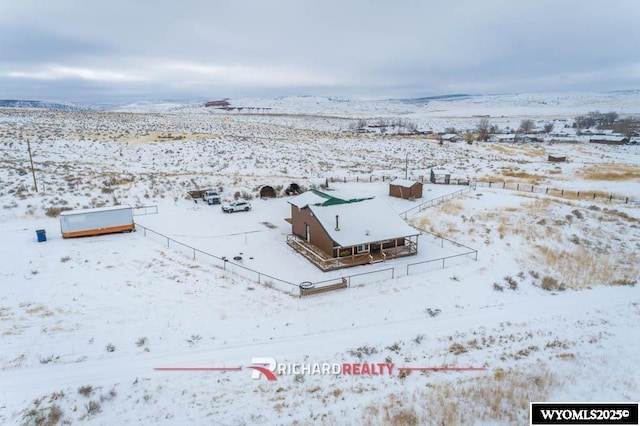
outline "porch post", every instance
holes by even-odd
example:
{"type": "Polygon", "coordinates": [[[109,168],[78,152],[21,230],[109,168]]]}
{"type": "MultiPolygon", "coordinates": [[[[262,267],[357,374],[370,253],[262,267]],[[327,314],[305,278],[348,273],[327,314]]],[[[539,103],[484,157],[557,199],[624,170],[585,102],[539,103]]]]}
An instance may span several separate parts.
{"type": "Polygon", "coordinates": [[[354,257],[355,251],[355,246],[353,246],[351,247],[352,255],[352,265],[353,265],[355,261],[354,257]]]}

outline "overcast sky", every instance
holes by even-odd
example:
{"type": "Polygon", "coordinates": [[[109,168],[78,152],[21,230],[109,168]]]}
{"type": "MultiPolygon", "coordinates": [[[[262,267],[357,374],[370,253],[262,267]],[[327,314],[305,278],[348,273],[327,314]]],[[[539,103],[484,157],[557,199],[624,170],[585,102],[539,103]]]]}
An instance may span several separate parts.
{"type": "Polygon", "coordinates": [[[608,91],[640,88],[640,0],[503,0],[466,1],[460,0],[289,0],[207,0],[0,0],[0,98],[93,101],[218,99],[224,97],[297,95],[312,94],[363,98],[414,97],[453,93],[485,94],[554,91],[608,91]]]}

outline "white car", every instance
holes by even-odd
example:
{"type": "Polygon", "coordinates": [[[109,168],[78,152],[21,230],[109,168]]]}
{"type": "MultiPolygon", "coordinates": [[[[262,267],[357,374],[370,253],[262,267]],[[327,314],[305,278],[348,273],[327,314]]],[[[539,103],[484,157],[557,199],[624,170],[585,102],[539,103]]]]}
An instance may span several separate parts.
{"type": "Polygon", "coordinates": [[[223,212],[228,213],[236,212],[241,211],[248,211],[251,209],[251,205],[248,201],[240,199],[228,204],[225,204],[221,206],[223,212]]]}

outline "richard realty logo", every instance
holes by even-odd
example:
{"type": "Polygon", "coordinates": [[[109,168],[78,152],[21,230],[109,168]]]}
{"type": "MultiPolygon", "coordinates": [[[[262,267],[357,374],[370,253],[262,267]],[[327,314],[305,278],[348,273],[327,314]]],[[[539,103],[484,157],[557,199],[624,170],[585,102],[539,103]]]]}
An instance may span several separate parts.
{"type": "MultiPolygon", "coordinates": [[[[253,357],[251,364],[244,368],[252,370],[251,377],[254,381],[263,378],[269,381],[278,381],[278,376],[299,375],[323,375],[380,376],[391,376],[410,371],[483,371],[487,368],[479,367],[397,367],[392,363],[375,363],[369,362],[347,363],[318,362],[290,363],[279,363],[274,358],[264,357],[253,357]]],[[[241,371],[244,367],[239,366],[235,367],[157,367],[153,370],[162,371],[241,371]]]]}

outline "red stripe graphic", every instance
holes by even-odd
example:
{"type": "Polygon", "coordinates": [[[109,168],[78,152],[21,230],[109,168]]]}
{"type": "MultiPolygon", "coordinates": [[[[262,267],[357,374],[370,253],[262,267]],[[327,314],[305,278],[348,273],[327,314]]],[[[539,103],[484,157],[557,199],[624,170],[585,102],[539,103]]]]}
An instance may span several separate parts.
{"type": "Polygon", "coordinates": [[[399,367],[398,370],[403,371],[401,370],[410,371],[484,371],[488,368],[480,367],[399,367]]]}
{"type": "Polygon", "coordinates": [[[261,366],[256,366],[252,365],[254,366],[249,366],[246,368],[250,368],[258,371],[266,377],[268,381],[273,381],[277,380],[277,379],[273,372],[265,367],[261,366]]]}
{"type": "Polygon", "coordinates": [[[155,367],[154,370],[159,371],[238,371],[242,370],[242,367],[155,367]]]}

